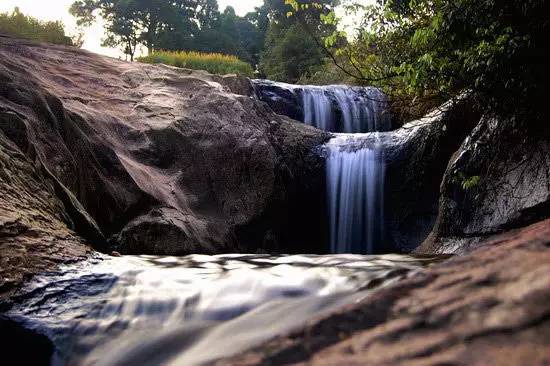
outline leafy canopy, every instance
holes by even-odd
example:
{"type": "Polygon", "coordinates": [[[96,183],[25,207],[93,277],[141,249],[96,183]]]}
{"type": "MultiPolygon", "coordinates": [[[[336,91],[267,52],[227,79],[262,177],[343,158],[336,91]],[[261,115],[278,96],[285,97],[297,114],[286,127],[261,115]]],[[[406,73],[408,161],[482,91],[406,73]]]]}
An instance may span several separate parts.
{"type": "MultiPolygon", "coordinates": [[[[465,92],[470,96],[475,106],[495,115],[527,114],[535,120],[542,118],[549,82],[545,62],[548,53],[549,15],[549,2],[545,0],[512,0],[506,1],[484,0],[397,0],[383,1],[367,6],[360,2],[350,0],[345,2],[345,9],[359,20],[354,30],[347,35],[341,29],[324,38],[324,47],[333,54],[333,58],[346,73],[362,83],[381,87],[392,96],[393,100],[410,109],[404,114],[420,114],[444,100],[465,92]]],[[[300,16],[303,5],[300,1],[287,0],[296,16],[300,16]]],[[[330,24],[338,23],[338,19],[333,12],[323,16],[323,22],[330,24]]]]}
{"type": "Polygon", "coordinates": [[[318,39],[330,35],[335,29],[334,25],[323,22],[321,18],[332,11],[339,1],[332,0],[300,0],[300,17],[293,17],[294,11],[293,4],[286,0],[264,0],[264,8],[268,15],[269,21],[269,26],[266,33],[265,48],[260,61],[260,71],[269,79],[288,82],[296,82],[306,75],[313,74],[324,67],[326,55],[318,43],[318,39]]]}

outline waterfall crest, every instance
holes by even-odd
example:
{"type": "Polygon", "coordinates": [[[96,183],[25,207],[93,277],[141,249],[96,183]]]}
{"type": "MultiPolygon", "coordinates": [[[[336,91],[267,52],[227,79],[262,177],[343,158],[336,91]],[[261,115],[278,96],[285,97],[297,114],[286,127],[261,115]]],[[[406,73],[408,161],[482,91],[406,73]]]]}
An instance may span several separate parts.
{"type": "Polygon", "coordinates": [[[256,93],[260,99],[266,102],[277,112],[298,120],[317,128],[327,131],[341,133],[361,133],[379,131],[387,131],[391,129],[391,118],[387,108],[387,98],[379,89],[372,87],[353,87],[342,85],[316,86],[308,85],[295,85],[264,80],[254,80],[256,93]]]}
{"type": "Polygon", "coordinates": [[[384,232],[383,227],[384,220],[383,207],[385,168],[382,149],[376,135],[370,134],[344,134],[331,139],[326,146],[327,152],[326,172],[330,233],[330,247],[332,253],[375,253],[376,245],[382,241],[384,232]]]}

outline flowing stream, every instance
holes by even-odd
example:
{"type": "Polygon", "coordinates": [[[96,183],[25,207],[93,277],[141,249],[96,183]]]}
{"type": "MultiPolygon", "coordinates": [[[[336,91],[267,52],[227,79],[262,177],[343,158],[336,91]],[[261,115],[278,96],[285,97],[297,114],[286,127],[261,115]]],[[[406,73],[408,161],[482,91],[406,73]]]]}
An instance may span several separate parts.
{"type": "MultiPolygon", "coordinates": [[[[396,255],[372,256],[344,254],[323,256],[305,255],[284,256],[240,255],[169,257],[138,256],[112,257],[98,256],[94,259],[62,268],[54,273],[37,276],[13,298],[0,320],[12,322],[45,336],[54,344],[50,362],[54,365],[200,365],[237,354],[273,337],[298,328],[312,318],[328,313],[343,305],[359,301],[375,289],[385,286],[439,259],[396,255]]],[[[318,87],[289,86],[285,84],[268,83],[268,87],[286,88],[285,99],[299,100],[304,122],[325,130],[348,132],[337,134],[325,145],[328,211],[331,253],[373,253],[384,238],[384,184],[385,174],[384,151],[377,131],[388,129],[387,114],[384,110],[385,96],[374,88],[318,87]]],[[[272,96],[274,104],[284,97],[272,96]]]]}
{"type": "Polygon", "coordinates": [[[321,315],[343,305],[361,300],[373,290],[387,285],[437,260],[436,258],[419,258],[398,255],[370,256],[355,255],[299,256],[239,255],[207,256],[193,255],[186,257],[127,256],[115,258],[99,257],[91,261],[64,267],[59,272],[38,276],[14,298],[14,305],[2,316],[48,337],[53,342],[56,351],[52,358],[52,365],[197,365],[233,355],[270,338],[298,327],[313,317],[321,315]]]}

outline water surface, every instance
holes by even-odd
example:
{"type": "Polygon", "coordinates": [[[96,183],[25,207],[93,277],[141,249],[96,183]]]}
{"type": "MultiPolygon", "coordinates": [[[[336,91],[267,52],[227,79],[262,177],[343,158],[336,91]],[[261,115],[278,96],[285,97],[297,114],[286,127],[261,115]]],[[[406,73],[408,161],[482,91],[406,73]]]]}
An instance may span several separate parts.
{"type": "Polygon", "coordinates": [[[188,365],[201,364],[238,353],[257,344],[302,325],[313,317],[321,315],[345,304],[359,301],[375,289],[390,284],[409,273],[420,269],[438,259],[393,255],[378,256],[344,255],[315,256],[311,255],[279,256],[259,255],[233,255],[211,256],[193,255],[186,257],[127,256],[117,258],[99,257],[87,262],[64,267],[60,272],[38,276],[21,291],[11,309],[4,316],[49,337],[54,343],[56,350],[51,363],[55,365],[188,365]]]}

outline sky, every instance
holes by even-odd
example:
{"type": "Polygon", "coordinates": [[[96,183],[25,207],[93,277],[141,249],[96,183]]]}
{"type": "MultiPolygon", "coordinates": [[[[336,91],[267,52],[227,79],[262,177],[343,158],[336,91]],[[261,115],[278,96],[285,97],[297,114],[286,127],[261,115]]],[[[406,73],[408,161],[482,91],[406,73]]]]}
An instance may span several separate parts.
{"type": "MultiPolygon", "coordinates": [[[[77,30],[75,19],[69,14],[68,9],[74,0],[0,0],[0,12],[12,11],[17,5],[24,14],[32,16],[44,21],[57,20],[61,20],[65,25],[66,32],[70,35],[76,34],[77,30]]],[[[85,29],[85,40],[83,48],[93,52],[104,54],[113,57],[117,57],[121,56],[121,52],[117,49],[107,48],[101,46],[101,40],[104,35],[102,22],[98,22],[91,27],[85,29]]],[[[239,15],[243,15],[252,10],[263,3],[263,0],[218,0],[219,6],[222,11],[227,6],[233,6],[239,15]]]]}

